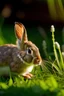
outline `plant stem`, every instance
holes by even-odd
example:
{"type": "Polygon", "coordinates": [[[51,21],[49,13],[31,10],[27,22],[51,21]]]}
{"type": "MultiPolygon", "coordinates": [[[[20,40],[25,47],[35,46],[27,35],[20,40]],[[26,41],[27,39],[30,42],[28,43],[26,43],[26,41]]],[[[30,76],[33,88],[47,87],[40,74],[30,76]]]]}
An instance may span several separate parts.
{"type": "Polygon", "coordinates": [[[55,46],[55,42],[54,33],[52,30],[52,35],[53,47],[55,57],[59,68],[61,69],[58,57],[55,46]]]}
{"type": "Polygon", "coordinates": [[[61,61],[62,69],[64,70],[63,58],[62,55],[60,48],[58,49],[59,51],[61,61]]]}

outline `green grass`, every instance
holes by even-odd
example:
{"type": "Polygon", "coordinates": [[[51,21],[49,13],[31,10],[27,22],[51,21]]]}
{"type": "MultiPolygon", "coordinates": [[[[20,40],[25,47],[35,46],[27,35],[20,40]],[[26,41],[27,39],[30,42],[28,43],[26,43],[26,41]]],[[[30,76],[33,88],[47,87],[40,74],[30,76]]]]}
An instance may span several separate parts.
{"type": "Polygon", "coordinates": [[[32,79],[28,80],[29,79],[24,79],[23,77],[19,78],[15,76],[15,77],[12,78],[14,79],[5,78],[1,77],[0,80],[0,90],[1,88],[0,92],[0,96],[2,95],[3,96],[3,95],[6,96],[10,95],[11,96],[11,95],[18,96],[16,95],[25,96],[34,96],[32,95],[36,96],[34,95],[39,96],[64,96],[63,93],[64,95],[64,91],[60,83],[61,82],[63,82],[64,83],[63,81],[64,81],[64,80],[62,80],[60,79],[62,78],[55,75],[53,75],[50,73],[42,72],[44,71],[39,68],[41,67],[37,67],[31,72],[35,75],[34,76],[32,79]]]}
{"type": "MultiPolygon", "coordinates": [[[[43,63],[43,68],[39,66],[34,68],[32,72],[32,73],[34,76],[33,78],[29,80],[30,79],[25,79],[25,78],[21,76],[22,77],[12,76],[12,78],[8,77],[8,78],[2,76],[1,78],[0,76],[0,96],[9,96],[13,95],[14,96],[19,96],[17,95],[22,96],[64,96],[64,71],[62,75],[58,74],[55,70],[55,73],[52,67],[51,62],[52,56],[51,59],[49,58],[50,60],[48,61],[44,60],[43,63]]],[[[0,34],[1,39],[0,44],[9,43],[15,43],[16,38],[14,33],[13,26],[11,26],[11,27],[7,25],[8,26],[3,26],[1,32],[0,30],[1,36],[0,34]]],[[[29,38],[29,39],[33,41],[36,45],[37,44],[38,47],[42,49],[42,43],[41,41],[43,40],[41,36],[40,38],[40,34],[37,31],[36,29],[35,29],[30,30],[32,29],[28,29],[29,33],[28,32],[29,38]],[[33,39],[33,34],[34,36],[36,36],[36,33],[37,32],[38,42],[35,38],[33,39]],[[33,30],[35,31],[34,34],[33,33],[33,30]]],[[[42,51],[41,52],[43,55],[42,51]]],[[[53,64],[53,61],[52,62],[53,64]]]]}

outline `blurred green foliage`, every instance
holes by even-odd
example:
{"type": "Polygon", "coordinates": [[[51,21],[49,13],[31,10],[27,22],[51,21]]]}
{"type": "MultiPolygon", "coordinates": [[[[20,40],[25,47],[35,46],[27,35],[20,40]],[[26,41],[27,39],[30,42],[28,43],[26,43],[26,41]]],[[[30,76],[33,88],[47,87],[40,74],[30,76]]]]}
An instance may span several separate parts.
{"type": "Polygon", "coordinates": [[[14,96],[18,96],[16,95],[23,96],[64,96],[64,89],[60,88],[59,83],[59,81],[58,83],[56,78],[58,77],[56,77],[51,74],[46,73],[44,74],[43,70],[42,72],[41,70],[38,66],[36,69],[38,70],[34,70],[31,72],[35,74],[33,75],[36,76],[29,80],[27,79],[22,78],[24,77],[19,78],[17,77],[13,77],[13,79],[8,79],[10,78],[7,79],[2,77],[1,79],[0,77],[0,96],[12,96],[10,95],[14,96]],[[45,75],[47,74],[47,76],[45,75]]]}

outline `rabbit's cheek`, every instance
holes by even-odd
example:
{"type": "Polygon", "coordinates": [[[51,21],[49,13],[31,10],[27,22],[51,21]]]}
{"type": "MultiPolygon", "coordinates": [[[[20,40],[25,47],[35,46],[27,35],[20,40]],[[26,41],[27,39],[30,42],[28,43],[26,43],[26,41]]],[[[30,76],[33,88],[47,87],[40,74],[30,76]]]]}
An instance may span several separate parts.
{"type": "Polygon", "coordinates": [[[24,58],[25,61],[29,63],[31,63],[33,59],[33,57],[29,55],[26,55],[24,58]]]}

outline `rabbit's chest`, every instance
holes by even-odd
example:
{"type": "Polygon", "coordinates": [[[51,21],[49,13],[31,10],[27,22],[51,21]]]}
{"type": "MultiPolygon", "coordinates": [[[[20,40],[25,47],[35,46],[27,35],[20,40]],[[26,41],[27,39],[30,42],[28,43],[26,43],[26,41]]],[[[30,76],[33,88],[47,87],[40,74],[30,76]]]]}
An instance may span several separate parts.
{"type": "Polygon", "coordinates": [[[33,65],[29,67],[25,70],[28,72],[31,72],[34,66],[33,65]]]}
{"type": "Polygon", "coordinates": [[[25,71],[21,74],[24,75],[28,73],[31,72],[34,67],[34,65],[33,65],[31,67],[30,65],[27,69],[26,67],[25,71]]]}

